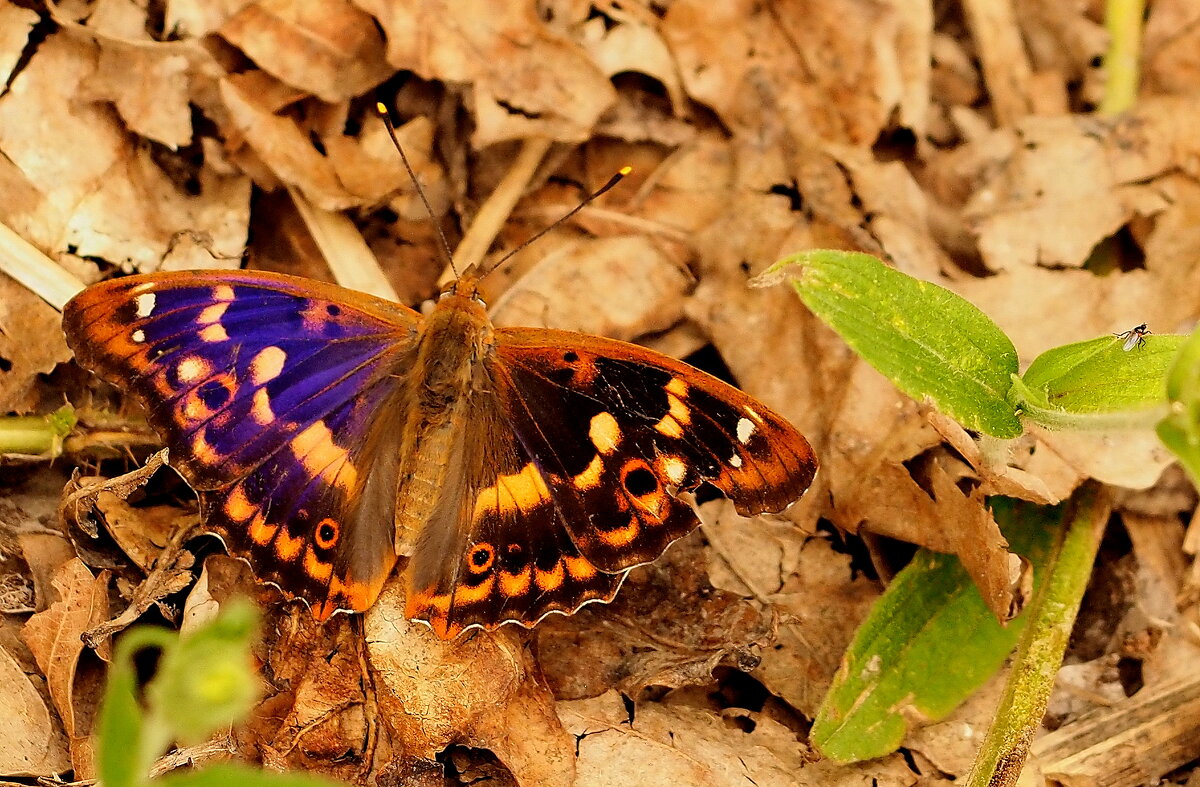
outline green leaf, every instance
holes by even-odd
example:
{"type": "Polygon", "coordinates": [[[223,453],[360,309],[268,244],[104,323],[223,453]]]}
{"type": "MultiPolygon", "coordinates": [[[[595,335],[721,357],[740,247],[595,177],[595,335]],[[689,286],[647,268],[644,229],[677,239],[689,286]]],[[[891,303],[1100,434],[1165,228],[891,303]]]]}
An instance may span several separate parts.
{"type": "Polygon", "coordinates": [[[241,787],[343,787],[342,783],[314,775],[303,773],[285,773],[265,771],[234,763],[213,764],[200,770],[175,772],[156,780],[155,784],[164,787],[230,787],[234,785],[241,787]]]}
{"type": "Polygon", "coordinates": [[[1178,458],[1191,477],[1195,485],[1200,486],[1200,327],[1181,346],[1167,377],[1166,391],[1170,406],[1169,414],[1156,427],[1157,434],[1162,441],[1178,458]]]}
{"type": "Polygon", "coordinates": [[[987,316],[963,298],[939,286],[919,280],[891,268],[870,255],[818,249],[787,257],[758,279],[761,285],[790,274],[797,292],[808,308],[842,336],[849,346],[909,396],[919,400],[926,399],[967,428],[1001,438],[1015,438],[1024,431],[1014,408],[1006,399],[1012,375],[1018,371],[1017,354],[1011,341],[987,316]],[[800,266],[797,273],[784,270],[794,264],[800,266]]]}
{"type": "MultiPolygon", "coordinates": [[[[898,749],[909,723],[906,712],[914,710],[930,720],[942,719],[999,668],[1016,643],[1028,617],[1023,614],[1004,627],[999,624],[956,557],[921,550],[896,577],[857,632],[811,729],[811,740],[824,756],[841,761],[856,761],[882,756],[898,749]]],[[[1033,562],[1035,582],[1053,545],[1060,509],[1041,507],[995,497],[988,502],[1013,550],[1033,562]]]]}
{"type": "Polygon", "coordinates": [[[1009,399],[1031,420],[1052,429],[1114,429],[1149,428],[1166,412],[1166,373],[1185,337],[1175,335],[1147,336],[1144,344],[1126,351],[1118,337],[1105,337],[1057,347],[1040,355],[1014,384],[1009,399]]]}

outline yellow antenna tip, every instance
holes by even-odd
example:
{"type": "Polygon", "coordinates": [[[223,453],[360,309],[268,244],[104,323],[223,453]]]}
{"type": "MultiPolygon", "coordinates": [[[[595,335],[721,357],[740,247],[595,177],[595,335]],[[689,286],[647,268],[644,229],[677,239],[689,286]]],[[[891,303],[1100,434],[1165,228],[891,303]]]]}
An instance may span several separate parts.
{"type": "Polygon", "coordinates": [[[382,102],[376,102],[375,106],[378,113],[382,115],[387,115],[387,110],[385,106],[382,102]]]}
{"type": "Polygon", "coordinates": [[[633,167],[628,165],[621,168],[618,172],[623,176],[628,176],[632,171],[633,167]]]}

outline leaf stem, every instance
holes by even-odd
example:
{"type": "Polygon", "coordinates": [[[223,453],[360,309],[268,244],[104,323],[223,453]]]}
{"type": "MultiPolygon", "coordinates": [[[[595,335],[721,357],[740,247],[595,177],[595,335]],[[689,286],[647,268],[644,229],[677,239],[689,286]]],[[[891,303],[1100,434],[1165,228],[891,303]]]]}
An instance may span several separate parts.
{"type": "Polygon", "coordinates": [[[1099,543],[1110,513],[1111,502],[1103,485],[1087,481],[1073,496],[1065,511],[1059,540],[1047,564],[1047,574],[1026,611],[1031,618],[1021,640],[993,723],[984,740],[964,787],[987,787],[1015,785],[1043,716],[1083,594],[1088,584],[1099,543]]]}
{"type": "Polygon", "coordinates": [[[1105,85],[1098,112],[1104,115],[1117,115],[1131,108],[1136,101],[1140,78],[1139,62],[1145,5],[1144,0],[1107,0],[1105,11],[1105,24],[1110,37],[1108,49],[1104,57],[1105,85]]]}

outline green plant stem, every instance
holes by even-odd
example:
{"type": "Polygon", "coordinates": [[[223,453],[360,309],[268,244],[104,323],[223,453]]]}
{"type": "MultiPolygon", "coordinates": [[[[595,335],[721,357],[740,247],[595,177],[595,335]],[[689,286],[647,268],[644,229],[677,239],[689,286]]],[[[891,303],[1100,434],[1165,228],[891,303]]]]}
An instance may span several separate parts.
{"type": "Polygon", "coordinates": [[[1104,58],[1105,83],[1104,94],[1098,108],[1099,113],[1105,115],[1116,115],[1130,109],[1136,101],[1140,77],[1139,62],[1145,5],[1144,0],[1106,0],[1105,24],[1110,36],[1109,47],[1104,58]]]}
{"type": "Polygon", "coordinates": [[[61,454],[63,441],[73,428],[76,422],[73,411],[67,406],[51,414],[35,416],[16,416],[0,418],[0,454],[15,454],[53,458],[61,454]]]}
{"type": "Polygon", "coordinates": [[[1103,485],[1089,481],[1077,490],[1065,511],[1060,536],[1046,567],[1047,574],[1026,611],[1030,618],[1014,659],[1013,665],[992,725],[985,737],[964,787],[991,787],[1016,784],[1035,734],[1040,725],[1089,578],[1101,537],[1110,512],[1111,503],[1103,485]]]}

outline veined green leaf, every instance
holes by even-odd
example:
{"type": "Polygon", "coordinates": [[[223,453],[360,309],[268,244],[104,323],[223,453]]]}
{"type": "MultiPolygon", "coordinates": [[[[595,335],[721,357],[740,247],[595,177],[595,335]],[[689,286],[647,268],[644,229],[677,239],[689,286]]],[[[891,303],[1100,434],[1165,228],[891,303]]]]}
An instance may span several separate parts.
{"type": "Polygon", "coordinates": [[[919,400],[926,399],[967,428],[1002,438],[1015,438],[1023,431],[1014,407],[1007,400],[1011,377],[1018,371],[1016,350],[1006,335],[978,308],[949,290],[894,270],[868,254],[818,250],[789,256],[760,277],[761,284],[787,276],[808,308],[842,336],[848,345],[907,394],[919,400]]]}
{"type": "MultiPolygon", "coordinates": [[[[931,720],[942,719],[1000,667],[1016,643],[1025,624],[1023,615],[1001,627],[956,557],[921,550],[891,584],[857,632],[811,729],[811,740],[825,756],[841,761],[855,761],[882,756],[898,749],[909,723],[906,712],[916,712],[931,720]]],[[[1013,550],[1033,562],[1035,583],[1040,582],[1040,570],[1053,545],[1060,514],[1059,509],[1035,506],[995,497],[989,504],[1013,550]]]]}
{"type": "Polygon", "coordinates": [[[1149,428],[1166,413],[1166,378],[1169,367],[1185,337],[1173,335],[1147,336],[1144,343],[1126,351],[1118,337],[1105,337],[1057,347],[1040,355],[1014,384],[1009,400],[1030,419],[1049,428],[1100,429],[1149,428]]]}

